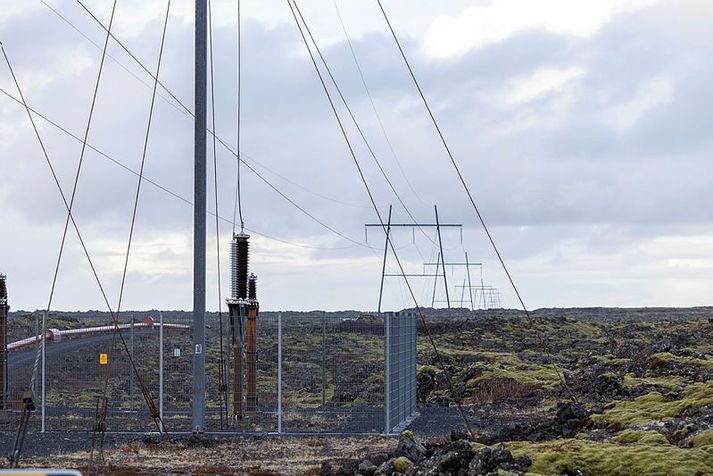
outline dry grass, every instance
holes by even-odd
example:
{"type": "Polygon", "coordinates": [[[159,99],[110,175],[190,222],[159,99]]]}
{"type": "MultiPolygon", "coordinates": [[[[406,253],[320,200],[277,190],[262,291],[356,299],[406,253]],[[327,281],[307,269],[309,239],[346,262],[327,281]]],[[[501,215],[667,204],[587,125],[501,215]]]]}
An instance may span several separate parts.
{"type": "Polygon", "coordinates": [[[522,398],[540,386],[533,384],[523,384],[514,379],[508,378],[491,378],[480,381],[472,390],[472,393],[468,403],[482,404],[489,403],[497,403],[505,400],[522,398]]]}
{"type": "MultiPolygon", "coordinates": [[[[176,474],[221,475],[234,474],[260,476],[318,474],[320,465],[326,461],[335,462],[335,455],[344,460],[362,458],[366,455],[393,450],[395,443],[394,438],[376,437],[349,437],[309,438],[286,437],[261,439],[241,438],[222,440],[208,448],[192,448],[181,442],[166,442],[155,445],[145,445],[141,443],[129,443],[115,449],[105,451],[105,464],[100,474],[117,475],[172,475],[176,474]]],[[[88,452],[80,452],[24,460],[23,466],[61,466],[83,470],[87,475],[88,452]]]]}

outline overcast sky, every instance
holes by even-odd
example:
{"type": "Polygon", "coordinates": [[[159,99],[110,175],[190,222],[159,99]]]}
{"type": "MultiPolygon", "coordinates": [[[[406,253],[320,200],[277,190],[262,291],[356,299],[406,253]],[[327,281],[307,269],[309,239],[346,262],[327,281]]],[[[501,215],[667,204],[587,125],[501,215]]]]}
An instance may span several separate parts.
{"type": "MultiPolygon", "coordinates": [[[[707,0],[451,0],[445,1],[382,0],[443,131],[528,306],[686,306],[711,304],[713,289],[713,87],[713,3],[707,0]]],[[[258,291],[262,309],[374,309],[377,305],[384,236],[374,228],[365,243],[364,225],[377,219],[285,1],[243,0],[242,152],[245,162],[313,217],[301,212],[247,168],[243,166],[243,213],[252,237],[251,270],[259,275],[258,291]]],[[[357,120],[394,188],[417,221],[432,222],[436,203],[442,222],[463,223],[463,232],[443,230],[446,260],[483,262],[483,283],[500,288],[505,308],[518,305],[408,75],[375,1],[336,0],[373,101],[368,98],[332,0],[301,0],[299,4],[357,120]]],[[[88,142],[105,155],[88,149],[78,187],[75,216],[113,307],[117,300],[137,177],[126,169],[139,170],[151,95],[151,79],[115,42],[110,42],[88,142]]],[[[77,2],[69,0],[0,0],[0,35],[30,106],[76,135],[84,133],[105,34],[77,2]]],[[[46,307],[66,212],[23,108],[0,91],[0,272],[7,274],[12,308],[33,310],[46,307]]],[[[191,309],[192,303],[192,207],[184,201],[144,181],[123,308],[191,309]]],[[[160,90],[150,134],[145,177],[191,202],[193,120],[166,92],[160,90]]],[[[236,134],[236,1],[214,1],[216,131],[234,149],[236,134]]],[[[193,1],[172,0],[160,79],[189,109],[193,109],[193,1]]],[[[155,71],[166,4],[163,0],[118,0],[113,32],[151,70],[155,71]]],[[[53,309],[106,309],[74,233],[70,231],[53,309]]],[[[236,158],[219,144],[217,161],[224,296],[228,294],[228,258],[235,187],[236,158]]],[[[393,204],[393,221],[411,221],[344,111],[339,111],[382,214],[393,204]]],[[[82,144],[38,117],[40,132],[66,193],[70,193],[82,144]]],[[[437,255],[434,230],[403,230],[393,232],[394,245],[408,273],[420,273],[437,255]]],[[[218,309],[215,222],[209,217],[208,306],[218,309]]],[[[412,306],[401,279],[386,278],[385,309],[412,306]]],[[[420,305],[431,305],[433,279],[411,279],[420,305]]],[[[449,297],[460,303],[464,269],[448,271],[449,297]]],[[[87,7],[108,24],[112,1],[85,0],[87,7]]],[[[15,98],[18,94],[4,62],[0,66],[0,87],[15,98]]],[[[209,209],[214,210],[212,157],[209,153],[209,209]]],[[[445,298],[442,282],[438,282],[437,301],[445,298]]],[[[390,253],[386,270],[398,270],[390,253]]],[[[473,280],[480,282],[480,270],[473,268],[473,280]]]]}

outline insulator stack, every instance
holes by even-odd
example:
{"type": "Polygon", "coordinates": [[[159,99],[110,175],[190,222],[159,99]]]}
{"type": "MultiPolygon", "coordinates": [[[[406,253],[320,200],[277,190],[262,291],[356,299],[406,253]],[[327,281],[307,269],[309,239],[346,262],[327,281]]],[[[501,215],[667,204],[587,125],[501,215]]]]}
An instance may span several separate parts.
{"type": "Polygon", "coordinates": [[[248,295],[248,271],[249,249],[249,235],[241,233],[234,236],[231,245],[232,258],[231,262],[232,296],[233,299],[246,299],[248,295]]]}
{"type": "Polygon", "coordinates": [[[3,306],[7,304],[7,297],[6,276],[4,275],[0,274],[0,306],[3,306]]]}
{"type": "Polygon", "coordinates": [[[232,387],[233,413],[233,419],[238,420],[255,415],[258,409],[257,376],[258,353],[257,348],[257,321],[259,309],[259,304],[257,300],[257,276],[253,274],[248,275],[249,267],[249,234],[234,234],[231,244],[231,273],[232,295],[227,301],[230,313],[233,369],[232,387]]]}
{"type": "Polygon", "coordinates": [[[256,301],[257,300],[256,289],[257,281],[257,277],[255,274],[251,273],[248,280],[248,299],[252,301],[256,301]]]}

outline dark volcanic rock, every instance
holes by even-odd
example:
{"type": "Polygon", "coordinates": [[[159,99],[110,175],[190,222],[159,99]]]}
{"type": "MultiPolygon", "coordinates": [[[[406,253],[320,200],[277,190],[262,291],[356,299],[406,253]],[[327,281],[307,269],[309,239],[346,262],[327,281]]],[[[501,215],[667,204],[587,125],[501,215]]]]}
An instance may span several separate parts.
{"type": "Polygon", "coordinates": [[[407,431],[402,432],[395,452],[395,456],[403,456],[414,462],[420,462],[426,455],[426,449],[420,442],[416,440],[412,432],[407,430],[407,431]]]}
{"type": "Polygon", "coordinates": [[[481,475],[485,474],[496,473],[500,470],[509,471],[520,475],[521,473],[531,466],[531,460],[526,456],[519,458],[514,458],[510,452],[503,448],[492,448],[486,447],[476,453],[470,462],[468,469],[468,475],[481,475]]]}
{"type": "Polygon", "coordinates": [[[591,402],[603,403],[615,399],[620,399],[629,396],[629,391],[623,387],[623,374],[615,373],[610,368],[602,364],[595,364],[595,365],[587,367],[575,375],[567,378],[568,383],[574,392],[591,402]]]}

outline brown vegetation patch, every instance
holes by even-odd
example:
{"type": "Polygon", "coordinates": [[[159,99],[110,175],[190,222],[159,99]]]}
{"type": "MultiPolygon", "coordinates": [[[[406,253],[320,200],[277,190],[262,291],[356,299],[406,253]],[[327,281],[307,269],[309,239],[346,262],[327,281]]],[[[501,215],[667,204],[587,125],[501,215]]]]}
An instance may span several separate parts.
{"type": "Polygon", "coordinates": [[[470,403],[480,404],[489,403],[497,403],[511,399],[519,399],[529,394],[541,386],[534,384],[525,384],[511,378],[488,378],[478,381],[471,391],[470,403]]]}

